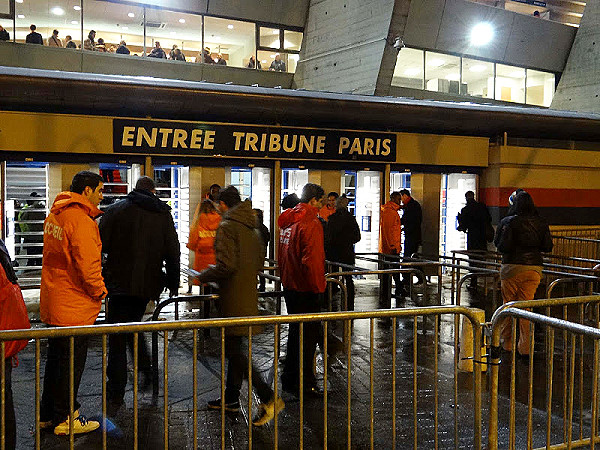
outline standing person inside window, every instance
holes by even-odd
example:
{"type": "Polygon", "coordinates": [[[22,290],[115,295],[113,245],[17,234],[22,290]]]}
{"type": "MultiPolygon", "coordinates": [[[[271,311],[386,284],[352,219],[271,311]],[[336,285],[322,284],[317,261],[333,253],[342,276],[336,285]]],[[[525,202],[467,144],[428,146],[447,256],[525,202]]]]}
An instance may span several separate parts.
{"type": "Polygon", "coordinates": [[[34,44],[43,45],[43,40],[42,35],[36,32],[36,25],[32,24],[30,26],[30,31],[31,31],[26,37],[25,43],[34,44]]]}
{"type": "Polygon", "coordinates": [[[96,34],[95,30],[91,30],[88,35],[88,38],[84,41],[83,46],[84,50],[93,51],[95,50],[96,43],[95,42],[95,38],[96,34]]]}
{"type": "Polygon", "coordinates": [[[10,35],[7,30],[0,25],[0,41],[9,41],[10,39],[10,35]]]}
{"type": "MultiPolygon", "coordinates": [[[[101,175],[84,170],[74,176],[69,192],[62,192],[58,194],[44,223],[44,238],[42,272],[40,291],[40,314],[42,322],[55,327],[94,325],[107,292],[101,272],[101,253],[102,245],[98,228],[95,219],[103,213],[97,208],[103,198],[103,183],[101,175]]],[[[99,427],[99,422],[90,420],[79,414],[80,403],[76,399],[87,356],[88,336],[74,337],[74,415],[70,416],[70,337],[49,338],[41,404],[40,427],[47,428],[53,426],[55,435],[68,435],[71,422],[75,434],[91,432],[99,427]]]]}
{"type": "MultiPolygon", "coordinates": [[[[515,301],[533,300],[536,291],[541,279],[543,260],[542,252],[551,252],[553,247],[552,239],[547,222],[539,216],[531,196],[525,191],[521,191],[516,197],[514,203],[514,214],[506,217],[499,223],[494,241],[498,251],[502,253],[501,278],[501,288],[504,303],[515,301]]],[[[517,350],[520,355],[524,356],[529,354],[530,344],[530,325],[527,320],[519,319],[519,334],[517,350]]],[[[501,334],[504,350],[511,351],[513,344],[512,339],[511,320],[507,319],[504,323],[501,334]]]]}
{"type": "Polygon", "coordinates": [[[58,37],[59,31],[55,29],[52,34],[53,35],[48,38],[48,46],[53,47],[58,47],[62,49],[63,45],[61,41],[58,37]]]}
{"type": "Polygon", "coordinates": [[[286,65],[284,61],[281,58],[280,54],[276,54],[274,59],[271,64],[269,68],[269,70],[274,71],[286,72],[286,65]]]}
{"type": "Polygon", "coordinates": [[[70,35],[66,35],[65,38],[65,48],[74,49],[78,48],[77,47],[77,46],[70,35]]]}

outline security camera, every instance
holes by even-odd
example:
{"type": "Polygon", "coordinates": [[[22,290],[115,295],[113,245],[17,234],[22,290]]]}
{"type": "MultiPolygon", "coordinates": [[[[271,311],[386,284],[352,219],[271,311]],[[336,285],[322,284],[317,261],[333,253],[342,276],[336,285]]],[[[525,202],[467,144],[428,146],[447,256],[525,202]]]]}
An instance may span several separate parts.
{"type": "Polygon", "coordinates": [[[400,36],[398,36],[394,38],[393,47],[398,50],[400,50],[405,47],[405,44],[400,36]]]}

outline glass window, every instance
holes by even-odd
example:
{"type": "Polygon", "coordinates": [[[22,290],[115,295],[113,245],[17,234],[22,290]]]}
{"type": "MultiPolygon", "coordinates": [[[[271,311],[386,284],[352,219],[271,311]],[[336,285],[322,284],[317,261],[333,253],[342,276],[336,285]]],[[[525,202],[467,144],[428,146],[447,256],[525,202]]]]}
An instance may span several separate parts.
{"type": "Polygon", "coordinates": [[[170,60],[176,60],[194,62],[201,49],[202,43],[202,19],[200,15],[194,15],[157,9],[146,8],[146,50],[147,56],[164,60],[163,55],[170,60]]]}
{"type": "Polygon", "coordinates": [[[543,72],[530,69],[527,69],[526,103],[529,104],[549,107],[553,97],[555,89],[555,74],[543,72]]]}
{"type": "Polygon", "coordinates": [[[8,34],[8,39],[4,39],[0,37],[0,42],[4,41],[2,40],[8,41],[12,41],[14,36],[13,26],[13,22],[12,19],[4,19],[0,17],[0,25],[8,34]]]}
{"type": "Polygon", "coordinates": [[[51,45],[60,47],[65,45],[65,36],[70,35],[77,44],[81,44],[81,36],[80,23],[81,17],[80,8],[75,9],[72,1],[64,0],[49,1],[41,0],[36,1],[29,1],[15,4],[16,24],[16,38],[17,42],[25,42],[28,34],[31,33],[30,26],[35,24],[36,28],[35,32],[40,34],[43,40],[44,45],[49,45],[48,38],[53,37],[53,29],[58,31],[57,39],[51,39],[51,45]]]}
{"type": "Polygon", "coordinates": [[[495,99],[511,102],[525,103],[525,69],[507,65],[497,64],[496,67],[496,92],[495,99]]]}
{"type": "Polygon", "coordinates": [[[11,13],[10,8],[10,0],[0,0],[0,14],[7,15],[8,15],[11,13]]]}
{"type": "Polygon", "coordinates": [[[280,30],[276,28],[260,27],[260,47],[267,47],[275,49],[281,49],[280,36],[280,30]]]}
{"type": "Polygon", "coordinates": [[[209,17],[205,17],[205,31],[204,35],[205,47],[210,48],[210,55],[215,62],[225,65],[236,67],[248,67],[250,63],[250,57],[254,55],[255,51],[255,27],[254,23],[215,18],[209,17]]]}
{"type": "Polygon", "coordinates": [[[143,8],[124,5],[113,3],[84,0],[84,49],[101,51],[105,49],[108,53],[113,48],[115,52],[121,41],[125,41],[127,49],[133,54],[140,56],[143,54],[143,8]],[[94,45],[91,46],[90,34],[91,30],[95,30],[94,45]],[[104,41],[104,49],[100,43],[104,41]]]}
{"type": "Polygon", "coordinates": [[[296,68],[299,57],[297,54],[290,54],[271,51],[258,51],[258,58],[260,66],[263,70],[267,70],[294,73],[296,68]]]}
{"type": "Polygon", "coordinates": [[[494,63],[466,58],[462,58],[462,88],[460,93],[476,97],[490,98],[494,98],[494,63]]]}
{"type": "Polygon", "coordinates": [[[240,194],[241,199],[245,200],[252,197],[252,171],[248,168],[243,168],[235,167],[231,169],[231,185],[235,186],[238,190],[240,194]]]}
{"type": "Polygon", "coordinates": [[[303,33],[294,31],[284,30],[284,50],[300,51],[303,37],[303,33]]]}
{"type": "Polygon", "coordinates": [[[397,60],[392,80],[392,85],[397,86],[418,89],[423,89],[424,71],[424,51],[422,50],[409,48],[403,48],[398,54],[397,60]]]}
{"type": "Polygon", "coordinates": [[[425,88],[428,90],[454,94],[458,94],[463,91],[460,85],[460,58],[455,56],[431,52],[426,52],[425,75],[425,88]]]}

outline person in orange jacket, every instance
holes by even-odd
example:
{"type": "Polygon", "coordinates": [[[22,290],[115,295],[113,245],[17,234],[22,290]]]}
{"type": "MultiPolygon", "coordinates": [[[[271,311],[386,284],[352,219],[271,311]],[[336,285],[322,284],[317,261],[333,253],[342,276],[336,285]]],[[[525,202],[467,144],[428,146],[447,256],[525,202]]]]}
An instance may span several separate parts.
{"type": "Polygon", "coordinates": [[[335,192],[330,192],[327,197],[327,203],[321,207],[319,211],[319,215],[324,221],[328,221],[329,216],[336,212],[336,208],[335,205],[336,201],[339,196],[339,194],[335,192]]]}
{"type": "MultiPolygon", "coordinates": [[[[400,254],[401,248],[401,220],[398,212],[401,207],[401,197],[400,192],[395,191],[390,194],[390,201],[381,207],[380,229],[379,251],[384,255],[383,258],[398,262],[398,260],[395,256],[400,254]],[[395,255],[391,258],[386,258],[386,255],[395,255]]],[[[391,288],[391,280],[389,275],[383,275],[381,279],[382,280],[381,287],[382,292],[381,296],[387,306],[391,306],[389,295],[391,288]]],[[[399,274],[392,274],[396,288],[396,297],[404,294],[399,274]]]]}
{"type": "MultiPolygon", "coordinates": [[[[211,200],[205,199],[201,203],[197,217],[194,221],[190,232],[187,247],[194,252],[194,270],[199,272],[216,263],[214,245],[216,231],[221,221],[221,217],[211,200]]],[[[194,278],[193,283],[199,284],[194,278]]]]}
{"type": "MultiPolygon", "coordinates": [[[[94,324],[107,292],[101,272],[101,241],[98,226],[94,219],[103,213],[97,208],[103,198],[103,183],[101,175],[83,170],[74,176],[69,192],[62,192],[58,194],[44,223],[44,240],[40,300],[41,321],[51,326],[74,326],[94,324]]],[[[48,338],[48,346],[41,406],[40,425],[43,429],[54,426],[54,435],[69,435],[69,421],[73,424],[74,433],[86,433],[99,428],[99,422],[90,420],[79,414],[80,403],[74,398],[74,414],[71,418],[69,393],[70,337],[48,338]]],[[[76,398],[87,355],[88,337],[83,336],[74,338],[74,380],[73,391],[76,398]]]]}

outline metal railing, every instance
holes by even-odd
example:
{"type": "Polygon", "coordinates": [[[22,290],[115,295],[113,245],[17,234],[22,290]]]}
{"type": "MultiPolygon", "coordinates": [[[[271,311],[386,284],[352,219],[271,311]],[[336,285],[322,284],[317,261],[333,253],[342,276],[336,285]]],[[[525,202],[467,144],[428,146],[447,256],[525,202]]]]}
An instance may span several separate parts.
{"type": "Polygon", "coordinates": [[[593,449],[599,439],[597,435],[598,405],[598,351],[600,295],[512,302],[501,306],[493,315],[489,331],[491,335],[490,408],[488,441],[490,449],[519,447],[572,448],[587,446],[593,449]],[[508,415],[499,416],[500,371],[502,364],[501,331],[512,318],[511,336],[512,348],[506,355],[510,355],[510,372],[506,374],[506,366],[503,372],[510,380],[507,394],[509,398],[508,415]],[[529,332],[530,336],[528,361],[527,382],[519,381],[517,374],[517,320],[529,320],[529,332]],[[544,352],[535,350],[535,323],[545,326],[544,352]],[[555,330],[562,330],[562,341],[556,346],[555,330]],[[592,355],[584,336],[594,339],[592,355]],[[587,306],[589,318],[594,327],[584,326],[587,306]],[[542,376],[546,383],[534,383],[534,372],[537,380],[542,376]],[[527,389],[526,400],[521,388],[517,393],[517,386],[523,388],[525,384],[527,389]],[[543,310],[544,314],[528,311],[532,308],[543,310]],[[551,317],[553,312],[560,311],[561,317],[551,317]],[[589,415],[583,406],[589,402],[590,410],[589,415]],[[517,439],[523,435],[526,439],[517,444],[517,439]],[[521,397],[519,407],[517,413],[517,397],[521,397]],[[562,410],[562,416],[556,415],[556,409],[562,410]],[[580,335],[578,344],[575,335],[567,333],[575,333],[580,335]],[[517,421],[517,415],[527,419],[517,421]],[[591,391],[586,389],[591,384],[591,391]]]}
{"type": "MultiPolygon", "coordinates": [[[[41,341],[47,338],[68,337],[71,343],[69,371],[70,377],[71,416],[74,408],[74,338],[80,336],[99,336],[101,340],[101,387],[102,422],[106,423],[107,407],[106,373],[107,361],[107,337],[116,333],[132,333],[134,347],[132,428],[134,449],[138,449],[139,435],[138,337],[140,333],[156,332],[163,334],[163,442],[165,450],[169,445],[169,427],[170,421],[169,386],[177,386],[177,391],[191,391],[192,403],[192,432],[193,448],[198,448],[198,386],[199,330],[210,328],[220,331],[220,392],[223,399],[225,388],[225,342],[226,330],[231,327],[247,327],[249,365],[247,371],[252,372],[253,328],[273,327],[272,342],[274,380],[278,380],[279,366],[279,331],[284,324],[299,323],[301,356],[304,337],[304,323],[320,322],[327,337],[329,322],[342,321],[350,338],[344,347],[345,377],[330,371],[328,360],[327,338],[323,341],[322,358],[323,383],[322,444],[325,449],[329,443],[339,446],[345,432],[345,448],[374,447],[376,430],[380,430],[383,439],[394,447],[416,447],[427,432],[421,425],[428,420],[418,408],[425,400],[422,392],[433,392],[432,409],[433,435],[428,435],[432,446],[438,447],[441,438],[439,421],[440,397],[449,393],[440,391],[438,379],[449,377],[439,370],[440,355],[448,352],[439,350],[441,321],[446,314],[454,317],[455,328],[452,333],[457,337],[459,316],[466,317],[473,327],[474,362],[480,363],[481,325],[471,309],[457,306],[437,306],[431,307],[355,312],[345,312],[257,317],[173,321],[7,331],[0,332],[1,392],[3,409],[6,382],[4,361],[5,341],[19,339],[33,339],[35,349],[35,393],[31,409],[35,414],[35,447],[40,449],[40,389],[41,341]],[[364,370],[365,358],[353,358],[353,323],[360,320],[368,320],[368,413],[365,421],[359,418],[365,416],[360,402],[354,403],[352,377],[364,370]],[[169,370],[169,333],[185,330],[191,331],[192,380],[169,370]],[[431,364],[432,375],[425,378],[432,383],[426,385],[418,366],[423,367],[418,330],[427,326],[426,317],[434,319],[433,333],[428,333],[434,348],[431,364]],[[375,346],[376,321],[389,321],[392,337],[390,345],[383,349],[375,346]],[[399,330],[412,331],[412,355],[406,355],[406,361],[399,360],[399,330]],[[412,416],[412,432],[403,433],[404,441],[400,443],[397,431],[397,421],[404,418],[412,416]],[[384,394],[378,393],[375,403],[375,383],[379,388],[387,386],[391,408],[383,400],[384,394]],[[406,366],[412,366],[412,381],[407,378],[398,379],[406,366]],[[410,391],[412,386],[412,405],[402,394],[410,391]],[[329,404],[329,396],[335,396],[335,403],[329,404]],[[344,413],[338,404],[346,401],[344,413]],[[398,403],[397,398],[399,391],[404,400],[398,403]],[[400,320],[406,322],[402,328],[397,327],[400,320]],[[341,389],[330,389],[330,385],[341,389]]],[[[472,388],[465,391],[471,398],[467,401],[463,395],[459,403],[457,343],[453,363],[454,439],[455,447],[467,445],[473,448],[481,448],[481,370],[474,370],[472,376],[472,388]],[[459,414],[467,418],[472,414],[473,434],[467,436],[464,429],[459,432],[459,414]]],[[[300,399],[298,414],[293,407],[289,413],[280,418],[275,415],[272,431],[273,447],[277,448],[281,438],[279,430],[282,420],[288,431],[296,429],[299,448],[315,445],[305,441],[304,431],[303,358],[300,356],[300,399]]],[[[222,401],[220,431],[221,449],[226,447],[226,425],[224,403],[222,401]]],[[[249,420],[246,439],[249,449],[253,444],[253,427],[249,420]]],[[[102,448],[107,448],[107,433],[105,425],[102,432],[102,448]]],[[[2,413],[0,437],[3,443],[6,430],[2,413]]],[[[253,409],[253,395],[248,395],[248,416],[253,409]]],[[[69,447],[74,449],[74,434],[70,429],[69,447]]],[[[273,385],[275,399],[279,396],[279,387],[277,381],[273,385]]],[[[251,375],[248,388],[252,392],[251,375]]],[[[444,407],[444,415],[451,411],[444,407]]],[[[441,386],[451,385],[449,380],[441,386]]],[[[449,398],[441,404],[451,403],[449,398]]]]}

